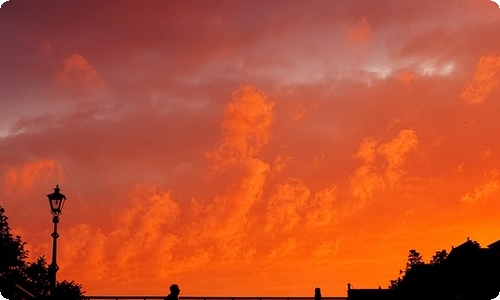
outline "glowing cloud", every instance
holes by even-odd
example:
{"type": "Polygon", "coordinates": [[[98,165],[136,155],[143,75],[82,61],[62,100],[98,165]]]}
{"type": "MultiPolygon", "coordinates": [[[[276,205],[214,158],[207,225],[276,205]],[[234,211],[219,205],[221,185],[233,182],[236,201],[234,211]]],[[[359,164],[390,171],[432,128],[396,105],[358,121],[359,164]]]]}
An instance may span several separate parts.
{"type": "Polygon", "coordinates": [[[63,175],[62,167],[54,160],[47,160],[40,160],[26,163],[12,167],[6,172],[5,181],[5,185],[7,193],[28,192],[35,185],[50,185],[61,180],[63,175]]]}
{"type": "Polygon", "coordinates": [[[233,93],[233,101],[227,105],[222,123],[223,137],[218,150],[208,154],[209,158],[213,159],[215,169],[222,169],[226,166],[236,163],[251,160],[258,152],[263,145],[267,144],[270,137],[269,128],[273,120],[272,109],[274,104],[268,101],[265,95],[256,91],[254,87],[248,86],[243,86],[233,93]]]}
{"type": "Polygon", "coordinates": [[[296,241],[298,240],[294,238],[288,238],[288,239],[276,247],[272,249],[271,253],[269,254],[269,258],[274,259],[278,258],[279,257],[285,257],[289,255],[295,251],[299,246],[300,248],[300,242],[296,241]]]}
{"type": "Polygon", "coordinates": [[[397,76],[397,79],[401,82],[406,86],[408,86],[412,81],[415,77],[415,74],[411,72],[407,71],[405,71],[401,73],[397,76]]]}
{"type": "Polygon", "coordinates": [[[291,156],[287,156],[279,155],[275,160],[273,166],[273,171],[280,172],[282,172],[292,160],[292,158],[291,156]]]}
{"type": "Polygon", "coordinates": [[[63,69],[58,72],[55,77],[56,82],[70,91],[75,95],[81,95],[91,91],[101,90],[104,85],[104,81],[98,74],[94,67],[80,54],[74,54],[64,60],[63,69]]]}
{"type": "Polygon", "coordinates": [[[386,175],[389,182],[391,186],[398,181],[402,173],[401,167],[404,162],[405,155],[411,150],[415,149],[418,144],[417,136],[415,131],[410,129],[406,129],[399,132],[398,136],[389,142],[382,144],[377,150],[377,152],[385,157],[387,161],[387,166],[386,175]]]}
{"type": "Polygon", "coordinates": [[[360,200],[357,206],[362,206],[368,203],[373,197],[375,193],[380,191],[388,186],[392,186],[399,181],[401,176],[404,172],[401,168],[404,162],[404,159],[408,152],[416,148],[418,141],[415,130],[410,129],[406,129],[399,132],[398,136],[388,142],[378,145],[374,139],[370,138],[363,140],[355,157],[360,158],[364,161],[364,164],[356,169],[351,179],[351,191],[354,196],[360,200]]]}
{"type": "Polygon", "coordinates": [[[468,193],[464,195],[461,197],[461,201],[466,203],[473,204],[474,204],[480,201],[486,197],[498,191],[500,187],[500,183],[496,180],[490,180],[484,184],[481,185],[476,187],[472,193],[468,193]]]}
{"type": "Polygon", "coordinates": [[[223,240],[227,238],[233,239],[237,233],[241,231],[247,221],[247,215],[250,209],[261,197],[266,178],[270,170],[270,165],[257,157],[259,150],[270,140],[270,128],[273,118],[272,108],[274,104],[268,101],[265,95],[258,92],[252,86],[241,86],[233,95],[233,101],[227,105],[221,125],[223,136],[217,150],[206,155],[213,163],[213,167],[222,176],[230,176],[232,183],[222,194],[217,196],[214,202],[207,208],[210,212],[211,218],[216,217],[209,223],[217,227],[210,230],[217,235],[223,240]]]}
{"type": "Polygon", "coordinates": [[[325,188],[315,193],[314,198],[309,204],[307,208],[308,213],[306,216],[309,225],[314,227],[325,226],[331,226],[334,222],[337,216],[337,212],[335,207],[337,194],[337,188],[325,188]]]}
{"type": "Polygon", "coordinates": [[[497,87],[500,82],[500,55],[488,55],[480,58],[474,77],[471,82],[467,84],[467,85],[462,93],[461,97],[471,104],[478,103],[482,103],[487,95],[490,91],[497,87]]]}
{"type": "Polygon", "coordinates": [[[371,39],[372,33],[372,31],[370,25],[365,17],[362,17],[361,19],[356,25],[349,29],[348,33],[348,37],[352,40],[353,40],[359,43],[364,43],[371,39]]]}
{"type": "Polygon", "coordinates": [[[269,296],[310,295],[314,286],[320,286],[327,296],[344,296],[346,282],[368,287],[384,286],[397,276],[409,248],[418,248],[425,257],[470,235],[486,243],[498,239],[500,179],[491,170],[500,170],[499,113],[500,75],[500,11],[488,0],[462,1],[402,1],[382,7],[377,1],[288,1],[285,7],[264,1],[239,1],[237,5],[200,1],[93,1],[60,1],[58,6],[42,1],[10,1],[1,7],[0,58],[0,204],[8,210],[13,229],[28,242],[31,258],[51,252],[50,223],[46,194],[58,183],[69,200],[61,220],[58,258],[61,268],[57,277],[82,283],[88,294],[162,295],[168,293],[168,282],[179,282],[185,295],[269,296]]]}
{"type": "Polygon", "coordinates": [[[130,195],[128,206],[120,211],[112,218],[113,228],[107,232],[98,228],[94,228],[89,224],[79,224],[72,228],[66,236],[66,240],[61,246],[61,260],[70,271],[72,276],[94,278],[88,283],[92,284],[106,278],[133,284],[140,278],[154,278],[178,271],[179,266],[171,260],[174,256],[173,252],[180,239],[174,229],[181,211],[178,204],[172,200],[168,193],[158,192],[154,186],[137,185],[130,195]],[[154,268],[145,268],[145,266],[154,266],[154,268]],[[82,265],[82,261],[87,262],[82,265]]]}
{"type": "MultiPolygon", "coordinates": [[[[230,180],[213,199],[192,199],[184,214],[179,203],[173,201],[169,193],[157,193],[155,186],[137,185],[129,196],[129,206],[113,217],[113,228],[108,234],[99,229],[92,229],[88,224],[81,224],[74,228],[61,254],[65,264],[74,267],[77,273],[97,279],[104,277],[112,278],[133,284],[140,278],[150,278],[154,280],[177,273],[197,269],[209,263],[215,264],[221,259],[226,263],[252,260],[256,250],[252,247],[244,245],[250,216],[250,210],[261,197],[270,168],[268,164],[257,158],[259,149],[268,142],[272,117],[272,104],[252,87],[243,86],[233,94],[233,101],[227,105],[222,123],[222,138],[218,148],[207,155],[215,170],[213,181],[219,177],[229,176],[230,180]],[[85,270],[80,270],[78,263],[86,260],[85,270]],[[144,267],[155,265],[154,269],[144,267]],[[187,224],[179,227],[180,222],[187,224]]],[[[317,204],[322,207],[328,204],[317,204]]]]}
{"type": "Polygon", "coordinates": [[[294,179],[289,182],[278,185],[274,194],[268,202],[266,231],[270,231],[277,226],[286,230],[290,230],[299,224],[302,218],[302,211],[305,207],[310,194],[310,192],[303,182],[297,179],[294,179]]]}
{"type": "Polygon", "coordinates": [[[383,179],[380,175],[376,173],[373,162],[376,154],[376,143],[373,139],[367,138],[360,145],[358,152],[355,156],[364,160],[364,164],[356,169],[353,176],[351,178],[351,191],[354,196],[361,200],[360,206],[369,202],[373,197],[374,192],[382,190],[385,186],[383,179]]]}
{"type": "Polygon", "coordinates": [[[337,253],[339,249],[340,243],[339,241],[335,242],[329,241],[331,242],[326,242],[319,245],[314,251],[314,255],[319,258],[330,258],[334,257],[337,253]]]}

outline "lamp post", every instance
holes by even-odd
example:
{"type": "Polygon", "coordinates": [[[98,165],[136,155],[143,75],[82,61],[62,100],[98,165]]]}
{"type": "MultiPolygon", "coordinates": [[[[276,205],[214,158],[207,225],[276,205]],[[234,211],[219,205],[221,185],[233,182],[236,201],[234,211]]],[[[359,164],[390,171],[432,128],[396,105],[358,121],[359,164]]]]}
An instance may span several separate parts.
{"type": "Polygon", "coordinates": [[[54,230],[51,235],[53,239],[52,256],[52,261],[48,269],[49,273],[50,285],[50,295],[51,299],[55,299],[56,277],[56,273],[59,268],[56,263],[57,249],[57,238],[60,236],[57,232],[57,225],[59,222],[59,217],[62,213],[62,209],[66,200],[66,197],[60,193],[60,189],[57,184],[53,193],[47,195],[52,215],[53,215],[52,221],[54,225],[54,230]]]}

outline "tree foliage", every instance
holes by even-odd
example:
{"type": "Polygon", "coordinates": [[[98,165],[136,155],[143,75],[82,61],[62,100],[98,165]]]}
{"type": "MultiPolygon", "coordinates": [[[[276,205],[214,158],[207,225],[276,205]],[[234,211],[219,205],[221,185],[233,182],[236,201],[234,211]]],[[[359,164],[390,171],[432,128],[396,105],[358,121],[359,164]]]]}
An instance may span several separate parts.
{"type": "Polygon", "coordinates": [[[406,265],[405,273],[406,272],[408,272],[412,267],[416,265],[420,265],[424,264],[423,258],[421,254],[417,251],[415,249],[411,249],[409,252],[408,259],[406,265]]]}
{"type": "Polygon", "coordinates": [[[389,288],[393,290],[396,299],[415,300],[425,299],[432,300],[464,299],[487,300],[495,298],[500,291],[500,258],[497,251],[489,248],[481,248],[477,242],[468,239],[466,242],[455,248],[448,254],[446,250],[436,251],[428,264],[424,263],[421,255],[415,250],[410,250],[405,270],[401,270],[397,279],[391,280],[389,288]]]}
{"type": "Polygon", "coordinates": [[[28,256],[28,251],[24,249],[25,243],[21,241],[20,236],[14,236],[10,233],[11,229],[8,224],[8,217],[4,214],[5,212],[4,208],[0,206],[0,251],[1,255],[0,262],[0,289],[4,290],[6,287],[11,286],[17,282],[21,282],[25,280],[25,266],[26,268],[25,260],[28,256]]]}
{"type": "Polygon", "coordinates": [[[24,249],[25,243],[21,241],[21,236],[13,236],[10,232],[11,228],[9,227],[7,222],[8,218],[4,213],[5,211],[3,207],[0,207],[0,245],[2,259],[0,259],[0,275],[2,278],[16,276],[20,274],[25,265],[24,262],[28,255],[28,251],[24,249]]]}
{"type": "Polygon", "coordinates": [[[27,263],[26,272],[26,284],[25,288],[26,288],[33,293],[39,295],[49,295],[50,279],[48,269],[48,265],[46,261],[44,256],[42,256],[37,259],[37,262],[27,263]]]}
{"type": "Polygon", "coordinates": [[[436,251],[434,255],[431,257],[430,264],[437,264],[441,263],[445,261],[448,255],[447,251],[444,249],[440,251],[436,251]]]}
{"type": "Polygon", "coordinates": [[[415,249],[411,249],[409,252],[406,264],[405,270],[400,270],[399,272],[399,276],[398,278],[394,280],[390,280],[390,284],[389,288],[394,289],[400,286],[405,276],[409,271],[413,267],[416,265],[423,265],[424,263],[422,255],[417,251],[415,249]]]}
{"type": "MultiPolygon", "coordinates": [[[[0,292],[3,296],[10,295],[16,285],[20,286],[28,291],[38,299],[49,299],[49,295],[50,279],[48,271],[49,267],[44,256],[39,257],[35,262],[27,262],[29,252],[23,247],[27,244],[22,241],[20,236],[14,236],[10,233],[11,229],[8,224],[8,218],[5,214],[5,209],[0,206],[0,292]]],[[[64,280],[56,284],[56,299],[73,300],[81,299],[84,293],[82,290],[82,285],[74,282],[64,280]]]]}

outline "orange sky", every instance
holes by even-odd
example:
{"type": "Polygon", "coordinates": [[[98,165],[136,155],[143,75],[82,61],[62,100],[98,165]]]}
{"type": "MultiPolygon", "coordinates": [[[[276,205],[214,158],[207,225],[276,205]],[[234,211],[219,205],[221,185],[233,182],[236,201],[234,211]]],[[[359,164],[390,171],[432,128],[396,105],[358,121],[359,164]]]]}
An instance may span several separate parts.
{"type": "Polygon", "coordinates": [[[20,234],[30,250],[30,261],[43,254],[50,262],[52,223],[46,196],[58,183],[68,199],[59,226],[58,278],[81,282],[86,294],[165,295],[171,282],[178,282],[184,295],[245,295],[310,296],[318,286],[325,296],[345,296],[348,281],[355,287],[386,287],[404,266],[409,249],[416,248],[428,262],[433,252],[462,243],[469,236],[483,246],[500,239],[500,23],[500,7],[490,0],[298,1],[94,1],[10,0],[0,7],[0,205],[4,207],[14,234],[20,234]]]}

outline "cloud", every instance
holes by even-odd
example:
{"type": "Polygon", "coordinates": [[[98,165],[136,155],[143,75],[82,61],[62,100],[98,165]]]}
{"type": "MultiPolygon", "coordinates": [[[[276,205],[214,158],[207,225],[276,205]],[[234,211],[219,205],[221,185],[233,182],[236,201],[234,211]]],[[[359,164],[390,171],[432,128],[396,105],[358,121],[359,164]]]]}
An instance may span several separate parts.
{"type": "Polygon", "coordinates": [[[211,234],[218,236],[221,245],[227,245],[228,240],[239,241],[248,221],[249,211],[261,198],[268,174],[270,170],[270,165],[258,158],[259,150],[269,142],[270,136],[270,128],[273,118],[273,103],[269,101],[265,95],[259,92],[253,86],[242,86],[233,93],[233,99],[226,107],[221,124],[222,136],[218,147],[215,151],[207,153],[207,157],[212,163],[217,177],[221,180],[229,180],[230,184],[223,188],[224,190],[216,196],[213,202],[208,204],[206,208],[206,215],[209,220],[211,234]]]}
{"type": "Polygon", "coordinates": [[[410,84],[415,77],[415,74],[409,71],[404,71],[397,75],[397,79],[401,82],[406,86],[410,85],[410,84]]]}
{"type": "Polygon", "coordinates": [[[295,253],[296,250],[302,246],[301,243],[294,238],[288,238],[282,243],[272,249],[268,257],[271,259],[275,259],[277,258],[289,256],[290,254],[295,253]]]}
{"type": "MultiPolygon", "coordinates": [[[[168,193],[158,192],[154,186],[137,185],[130,195],[128,206],[122,209],[111,218],[113,226],[108,232],[94,225],[79,223],[64,233],[65,239],[60,251],[60,260],[66,269],[66,274],[74,278],[87,278],[87,282],[92,286],[104,279],[122,281],[124,285],[128,282],[134,283],[142,278],[147,278],[170,274],[179,270],[179,266],[175,262],[177,254],[174,252],[180,241],[179,232],[175,229],[179,221],[180,209],[179,205],[173,201],[168,193]]],[[[186,258],[190,261],[194,258],[186,258]]],[[[181,260],[187,259],[182,256],[181,260]]]]}
{"type": "Polygon", "coordinates": [[[381,191],[388,187],[393,187],[400,179],[404,172],[402,168],[406,155],[418,145],[418,139],[416,133],[413,129],[405,129],[400,131],[395,138],[385,143],[379,144],[372,138],[367,138],[362,141],[355,157],[362,159],[364,163],[355,170],[350,180],[351,192],[360,201],[356,206],[363,206],[370,202],[376,193],[381,191]]]}
{"type": "Polygon", "coordinates": [[[57,161],[50,159],[42,159],[35,161],[25,163],[11,167],[6,171],[5,180],[5,186],[7,193],[27,193],[35,186],[52,185],[55,183],[60,182],[63,178],[63,169],[57,161]]]}
{"type": "Polygon", "coordinates": [[[486,183],[479,185],[474,188],[473,192],[464,194],[461,198],[460,200],[465,203],[471,204],[475,204],[481,201],[495,193],[500,189],[500,182],[495,179],[491,179],[486,182],[486,183]]]}
{"type": "Polygon", "coordinates": [[[129,205],[112,217],[113,228],[108,232],[82,224],[74,228],[65,248],[65,263],[76,270],[73,275],[79,274],[77,265],[81,261],[87,261],[86,270],[81,276],[91,276],[95,271],[95,280],[104,277],[131,283],[137,282],[141,276],[145,278],[156,278],[198,269],[207,264],[211,264],[251,261],[257,251],[245,241],[249,229],[250,211],[261,197],[270,168],[268,164],[258,158],[259,150],[268,143],[272,118],[272,103],[267,100],[265,96],[249,86],[243,86],[233,94],[233,101],[228,104],[222,122],[222,138],[217,149],[207,154],[207,158],[212,162],[215,171],[210,180],[219,180],[228,175],[231,180],[223,185],[213,199],[200,199],[192,198],[191,202],[182,205],[172,199],[169,193],[157,191],[155,186],[145,185],[137,185],[129,195],[129,205]]]}
{"type": "MultiPolygon", "coordinates": [[[[116,3],[61,2],[57,7],[42,2],[15,2],[2,6],[0,39],[7,42],[1,47],[0,110],[0,172],[9,192],[0,196],[12,212],[13,228],[20,231],[32,247],[32,254],[50,253],[49,217],[38,216],[47,209],[46,201],[30,202],[46,195],[60,178],[72,183],[62,190],[70,198],[61,225],[61,278],[77,279],[90,294],[107,293],[149,294],[166,292],[165,282],[182,279],[185,293],[216,295],[222,290],[239,295],[251,292],[256,282],[269,282],[260,290],[267,295],[308,294],[313,283],[334,295],[345,293],[343,282],[354,281],[359,285],[376,286],[390,279],[401,266],[395,257],[420,244],[431,245],[428,236],[446,233],[432,241],[444,247],[454,243],[448,228],[462,228],[463,218],[456,214],[460,203],[473,202],[478,227],[498,226],[495,210],[484,211],[481,204],[497,194],[496,176],[479,179],[486,170],[499,168],[499,144],[494,138],[498,125],[498,100],[498,77],[497,62],[499,11],[480,1],[457,1],[451,10],[448,1],[401,1],[383,8],[374,1],[312,1],[307,5],[295,0],[280,8],[268,1],[242,1],[237,4],[181,1],[153,2],[147,5],[127,0],[116,3]],[[404,238],[414,227],[429,231],[425,238],[415,236],[410,245],[404,238]],[[442,210],[446,208],[453,221],[442,222],[442,210]],[[364,272],[375,264],[385,271],[364,272]],[[55,161],[36,167],[34,161],[55,161]],[[413,217],[398,217],[411,210],[413,217]]],[[[454,231],[461,235],[471,227],[454,231]]]]}
{"type": "Polygon", "coordinates": [[[326,258],[330,260],[334,258],[337,254],[339,250],[340,245],[340,241],[330,241],[319,244],[314,251],[314,255],[318,258],[322,259],[326,258]]]}
{"type": "Polygon", "coordinates": [[[337,202],[337,188],[325,188],[320,190],[315,193],[314,198],[309,204],[307,210],[308,211],[306,216],[308,225],[315,227],[322,226],[332,226],[336,220],[338,214],[335,205],[337,202]]]}
{"type": "Polygon", "coordinates": [[[500,82],[500,55],[487,55],[480,58],[480,59],[473,78],[467,85],[461,95],[464,100],[471,104],[482,103],[486,97],[493,89],[497,87],[500,82]]]}
{"type": "Polygon", "coordinates": [[[225,167],[239,162],[251,160],[265,144],[267,144],[270,138],[270,126],[273,120],[272,108],[274,104],[268,100],[264,94],[260,93],[252,86],[241,86],[238,90],[233,93],[233,101],[227,105],[221,125],[223,136],[218,149],[212,153],[208,153],[208,157],[213,160],[215,169],[219,170],[225,167]]]}
{"type": "Polygon", "coordinates": [[[302,220],[303,211],[306,205],[310,195],[310,191],[300,179],[291,179],[289,182],[278,185],[274,193],[268,201],[267,203],[268,207],[266,213],[266,231],[270,231],[274,229],[282,229],[287,231],[295,228],[302,220]]]}
{"type": "Polygon", "coordinates": [[[385,143],[381,145],[377,148],[377,152],[385,157],[387,161],[387,167],[386,174],[389,184],[392,186],[399,181],[401,174],[402,176],[403,171],[401,167],[404,162],[405,157],[408,152],[415,149],[418,144],[418,139],[415,131],[411,129],[406,129],[399,132],[398,136],[389,142],[385,143]]]}
{"type": "Polygon", "coordinates": [[[372,35],[372,30],[368,21],[365,17],[362,17],[360,21],[355,25],[348,30],[348,37],[352,40],[362,44],[365,43],[371,39],[372,35]]]}
{"type": "Polygon", "coordinates": [[[166,254],[171,250],[173,238],[175,242],[175,235],[174,226],[177,222],[180,211],[178,204],[173,201],[168,193],[156,193],[155,187],[145,186],[138,186],[134,190],[131,196],[131,204],[130,208],[119,215],[116,221],[116,229],[110,236],[111,239],[118,240],[128,240],[127,243],[121,245],[116,252],[119,267],[136,264],[145,253],[166,254]]]}
{"type": "MultiPolygon", "coordinates": [[[[111,247],[122,247],[110,238],[108,234],[101,229],[97,229],[90,225],[81,223],[74,226],[64,233],[64,242],[60,242],[59,249],[59,260],[65,267],[67,273],[74,278],[91,278],[94,280],[102,280],[105,278],[111,278],[116,277],[109,264],[115,264],[117,257],[110,257],[107,253],[111,252],[111,247]],[[81,264],[85,261],[85,267],[81,264]]],[[[123,243],[127,242],[125,239],[123,243]]]]}
{"type": "Polygon", "coordinates": [[[289,156],[280,155],[276,157],[276,158],[273,165],[273,171],[280,173],[281,172],[289,165],[292,160],[292,158],[293,157],[289,156]]]}
{"type": "Polygon", "coordinates": [[[376,154],[376,141],[370,138],[366,138],[361,144],[355,157],[361,158],[365,163],[356,169],[351,177],[350,183],[351,187],[351,193],[360,200],[360,205],[362,206],[368,203],[373,197],[375,192],[383,190],[385,188],[385,184],[382,175],[377,173],[375,169],[374,162],[376,154]]]}
{"type": "Polygon", "coordinates": [[[99,75],[93,66],[88,62],[86,58],[79,54],[74,54],[64,60],[62,70],[59,70],[55,76],[56,83],[71,92],[71,94],[79,96],[100,91],[104,88],[104,80],[99,75]]]}

